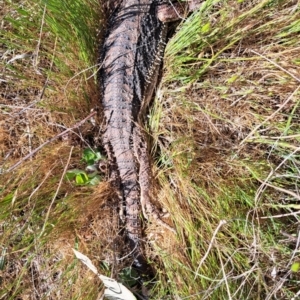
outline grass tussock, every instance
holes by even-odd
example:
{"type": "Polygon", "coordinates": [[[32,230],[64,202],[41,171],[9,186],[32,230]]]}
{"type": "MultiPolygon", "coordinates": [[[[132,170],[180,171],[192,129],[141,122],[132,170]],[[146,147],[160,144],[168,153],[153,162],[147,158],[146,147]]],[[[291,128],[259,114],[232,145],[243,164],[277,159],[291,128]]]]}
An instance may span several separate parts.
{"type": "MultiPolygon", "coordinates": [[[[163,256],[162,263],[171,282],[170,288],[175,296],[199,299],[283,299],[295,297],[298,292],[299,274],[291,271],[291,266],[298,261],[297,250],[299,195],[298,191],[299,169],[299,128],[298,124],[299,106],[299,65],[298,61],[299,39],[298,28],[299,10],[296,1],[254,1],[248,2],[222,1],[206,1],[201,10],[185,21],[168,46],[165,61],[165,75],[149,122],[154,140],[153,148],[157,154],[157,178],[161,186],[160,198],[171,215],[178,232],[177,239],[171,238],[158,240],[156,246],[163,256]]],[[[169,283],[162,280],[162,291],[169,283]]]]}
{"type": "MultiPolygon", "coordinates": [[[[149,258],[156,263],[158,272],[157,283],[153,291],[152,299],[296,299],[299,295],[299,267],[297,270],[299,239],[299,108],[299,10],[297,1],[230,1],[207,0],[198,11],[182,22],[167,48],[164,67],[164,76],[151,110],[147,126],[151,135],[153,170],[157,185],[155,197],[169,213],[177,235],[160,228],[154,223],[147,228],[149,258]]],[[[98,106],[98,95],[95,77],[97,69],[97,46],[103,31],[102,23],[104,18],[101,12],[105,4],[96,0],[74,1],[5,1],[1,8],[0,41],[0,147],[2,172],[21,162],[17,167],[1,174],[0,193],[0,299],[99,299],[102,292],[102,285],[90,272],[75,259],[71,249],[75,248],[89,256],[104,275],[120,276],[114,262],[122,242],[117,239],[118,217],[113,192],[105,180],[97,186],[79,186],[66,179],[66,170],[86,168],[81,157],[84,149],[99,144],[99,128],[89,121],[80,126],[74,126],[90,114],[90,110],[98,106]],[[26,156],[51,138],[73,127],[67,134],[46,145],[33,155],[26,156]]]]}
{"type": "Polygon", "coordinates": [[[113,230],[108,231],[114,213],[105,199],[109,199],[111,192],[108,185],[104,183],[96,188],[75,186],[73,182],[66,180],[66,170],[74,168],[83,168],[81,147],[92,147],[93,137],[97,138],[98,134],[90,121],[78,127],[73,126],[90,114],[90,110],[98,105],[98,98],[94,74],[97,69],[95,65],[101,14],[98,2],[93,0],[84,2],[78,1],[31,1],[5,2],[1,10],[1,62],[0,102],[1,114],[0,118],[1,162],[1,181],[0,246],[2,262],[0,280],[0,299],[94,299],[101,292],[102,286],[88,271],[75,260],[71,249],[75,248],[86,253],[95,253],[97,261],[107,261],[113,257],[112,251],[108,244],[116,234],[113,230]],[[30,155],[36,148],[72,126],[74,130],[46,145],[34,155],[30,155]],[[102,244],[99,237],[105,230],[108,237],[102,244]],[[19,166],[5,173],[18,162],[22,162],[19,166]]]}

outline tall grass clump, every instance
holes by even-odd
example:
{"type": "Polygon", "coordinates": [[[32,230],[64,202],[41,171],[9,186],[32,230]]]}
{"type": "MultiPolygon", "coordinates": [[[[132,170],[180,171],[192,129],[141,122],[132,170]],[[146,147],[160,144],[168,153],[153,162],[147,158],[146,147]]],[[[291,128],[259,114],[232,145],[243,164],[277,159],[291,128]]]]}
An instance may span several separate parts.
{"type": "MultiPolygon", "coordinates": [[[[89,277],[89,273],[74,259],[71,248],[75,248],[85,252],[91,251],[97,256],[105,252],[105,245],[93,238],[105,223],[100,223],[97,216],[99,207],[109,190],[104,183],[95,189],[87,186],[75,187],[73,182],[66,180],[66,173],[68,169],[85,167],[81,161],[82,147],[92,147],[98,132],[88,120],[82,127],[74,126],[90,114],[91,109],[96,108],[98,99],[95,74],[97,70],[97,53],[103,18],[99,4],[97,0],[76,1],[34,1],[11,1],[5,0],[1,8],[0,49],[1,56],[0,65],[1,72],[0,129],[1,151],[0,250],[1,256],[0,299],[94,299],[99,292],[95,279],[89,277]],[[75,128],[47,145],[48,140],[70,128],[75,128]],[[34,150],[44,144],[38,152],[34,150]]],[[[102,214],[106,214],[104,206],[102,214]]]]}
{"type": "Polygon", "coordinates": [[[290,299],[299,297],[298,239],[299,215],[299,121],[299,64],[298,60],[299,38],[299,9],[296,1],[208,1],[201,6],[200,10],[183,22],[178,31],[167,47],[164,70],[165,74],[150,116],[149,129],[153,136],[153,152],[156,158],[156,176],[160,186],[159,198],[170,213],[178,233],[176,237],[171,234],[157,235],[154,247],[160,253],[162,266],[165,270],[157,287],[158,299],[163,299],[169,295],[183,299],[290,299]]]}

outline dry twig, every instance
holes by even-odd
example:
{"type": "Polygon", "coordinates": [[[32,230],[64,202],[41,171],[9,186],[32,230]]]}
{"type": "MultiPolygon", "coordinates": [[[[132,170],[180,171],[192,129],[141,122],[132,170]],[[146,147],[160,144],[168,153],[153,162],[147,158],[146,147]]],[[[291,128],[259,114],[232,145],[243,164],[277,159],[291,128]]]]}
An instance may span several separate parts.
{"type": "Polygon", "coordinates": [[[76,128],[80,127],[83,124],[89,119],[96,115],[96,113],[98,112],[94,111],[85,118],[77,123],[73,126],[72,127],[67,129],[59,134],[51,138],[42,144],[24,157],[15,164],[6,170],[1,172],[6,173],[8,173],[12,171],[16,168],[23,162],[34,155],[36,153],[41,149],[48,144],[65,135],[76,128]]]}

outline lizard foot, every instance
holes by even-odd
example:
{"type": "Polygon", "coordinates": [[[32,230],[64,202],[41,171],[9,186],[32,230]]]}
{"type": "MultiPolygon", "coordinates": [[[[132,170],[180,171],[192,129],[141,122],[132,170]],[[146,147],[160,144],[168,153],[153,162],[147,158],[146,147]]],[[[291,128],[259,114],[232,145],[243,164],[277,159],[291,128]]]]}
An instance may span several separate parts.
{"type": "Polygon", "coordinates": [[[158,210],[157,209],[152,203],[148,202],[149,203],[145,203],[145,207],[143,206],[142,205],[143,214],[146,219],[149,219],[148,215],[149,216],[151,216],[150,221],[151,219],[155,220],[155,222],[161,226],[165,227],[167,229],[176,234],[176,232],[174,228],[162,220],[163,217],[168,217],[166,216],[170,214],[162,214],[164,215],[159,214],[158,210]]]}

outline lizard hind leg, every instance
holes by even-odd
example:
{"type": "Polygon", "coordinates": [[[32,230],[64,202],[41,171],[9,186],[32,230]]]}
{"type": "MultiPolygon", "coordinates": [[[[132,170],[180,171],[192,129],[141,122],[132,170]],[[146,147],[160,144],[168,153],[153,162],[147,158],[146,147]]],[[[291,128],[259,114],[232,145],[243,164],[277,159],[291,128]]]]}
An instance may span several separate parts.
{"type": "Polygon", "coordinates": [[[147,145],[143,138],[143,134],[137,124],[133,130],[133,138],[134,152],[137,160],[139,164],[139,177],[140,193],[140,197],[143,215],[145,219],[150,219],[148,218],[154,219],[157,223],[171,231],[176,233],[174,229],[169,225],[162,220],[157,208],[151,203],[150,191],[151,187],[151,180],[152,176],[149,158],[149,155],[147,151],[147,145]]]}
{"type": "MultiPolygon", "coordinates": [[[[114,155],[110,145],[109,140],[106,134],[104,134],[103,137],[103,145],[108,157],[108,164],[106,172],[108,173],[109,180],[111,184],[114,189],[119,205],[119,213],[120,219],[124,224],[125,220],[125,205],[123,199],[123,193],[121,187],[121,181],[119,173],[116,164],[114,155]]],[[[100,170],[101,166],[99,163],[99,168],[100,170]]]]}

